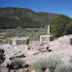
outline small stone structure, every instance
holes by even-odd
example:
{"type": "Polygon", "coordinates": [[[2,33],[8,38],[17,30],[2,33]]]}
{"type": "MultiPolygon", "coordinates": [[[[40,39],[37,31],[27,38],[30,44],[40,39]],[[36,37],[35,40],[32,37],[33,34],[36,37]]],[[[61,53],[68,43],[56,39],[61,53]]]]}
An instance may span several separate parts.
{"type": "Polygon", "coordinates": [[[52,34],[51,33],[51,26],[49,25],[48,24],[47,35],[41,35],[40,38],[41,43],[42,42],[46,42],[53,41],[54,38],[52,34]]]}
{"type": "Polygon", "coordinates": [[[53,40],[53,35],[41,35],[40,37],[40,41],[43,42],[48,42],[53,40]]]}
{"type": "Polygon", "coordinates": [[[47,30],[47,35],[41,35],[40,38],[40,42],[44,45],[44,49],[47,51],[52,51],[48,48],[51,47],[49,45],[51,40],[52,42],[54,38],[51,31],[51,26],[49,24],[47,30]]]}
{"type": "Polygon", "coordinates": [[[28,45],[29,43],[29,37],[16,37],[12,38],[12,45],[15,46],[24,45],[28,45]]]}
{"type": "Polygon", "coordinates": [[[51,26],[49,24],[47,30],[47,35],[51,35],[52,31],[51,30],[51,26]]]}
{"type": "Polygon", "coordinates": [[[28,49],[29,39],[29,37],[13,37],[15,38],[11,38],[13,48],[17,48],[24,52],[25,51],[29,50],[28,49]]]}

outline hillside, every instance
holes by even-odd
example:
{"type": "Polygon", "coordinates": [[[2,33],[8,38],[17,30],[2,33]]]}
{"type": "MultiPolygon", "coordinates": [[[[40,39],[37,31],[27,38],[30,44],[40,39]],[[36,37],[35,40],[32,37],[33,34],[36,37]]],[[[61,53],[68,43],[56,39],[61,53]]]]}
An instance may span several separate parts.
{"type": "Polygon", "coordinates": [[[23,27],[28,28],[32,27],[30,28],[34,27],[35,28],[39,27],[43,27],[49,24],[51,24],[51,22],[54,18],[58,16],[58,14],[49,13],[43,12],[35,12],[30,9],[24,8],[18,8],[8,7],[6,8],[0,8],[0,29],[4,28],[2,29],[12,28],[23,27]]]}

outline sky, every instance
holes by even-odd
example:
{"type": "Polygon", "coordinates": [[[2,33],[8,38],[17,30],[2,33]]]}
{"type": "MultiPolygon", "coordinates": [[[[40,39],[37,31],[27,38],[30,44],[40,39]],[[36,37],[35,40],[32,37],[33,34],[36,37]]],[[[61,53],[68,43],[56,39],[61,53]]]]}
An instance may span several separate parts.
{"type": "Polygon", "coordinates": [[[72,0],[0,0],[0,7],[4,7],[2,8],[7,7],[13,7],[26,8],[32,9],[34,11],[39,12],[43,12],[54,13],[68,15],[66,16],[72,17],[72,0]]]}

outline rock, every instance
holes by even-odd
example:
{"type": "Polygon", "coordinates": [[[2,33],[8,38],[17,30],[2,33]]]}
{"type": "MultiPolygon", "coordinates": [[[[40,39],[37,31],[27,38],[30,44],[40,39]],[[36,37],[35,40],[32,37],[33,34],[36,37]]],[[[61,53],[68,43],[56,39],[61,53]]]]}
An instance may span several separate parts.
{"type": "Polygon", "coordinates": [[[35,72],[35,70],[33,70],[30,72],[35,72]]]}
{"type": "Polygon", "coordinates": [[[50,70],[48,69],[46,69],[45,72],[50,72],[50,70]]]}
{"type": "Polygon", "coordinates": [[[8,72],[8,68],[6,67],[1,67],[0,70],[0,72],[8,72]]]}
{"type": "Polygon", "coordinates": [[[23,54],[19,54],[21,55],[15,55],[9,58],[11,60],[15,58],[22,58],[26,56],[23,54]]]}

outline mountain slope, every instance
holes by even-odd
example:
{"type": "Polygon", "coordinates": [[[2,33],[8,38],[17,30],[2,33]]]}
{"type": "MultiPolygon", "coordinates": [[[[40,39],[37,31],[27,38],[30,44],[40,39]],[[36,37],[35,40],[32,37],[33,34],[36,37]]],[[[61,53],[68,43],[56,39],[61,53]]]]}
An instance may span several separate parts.
{"type": "Polygon", "coordinates": [[[29,27],[36,27],[34,28],[39,27],[43,27],[49,24],[51,24],[51,22],[53,19],[53,18],[58,16],[58,14],[49,13],[41,12],[35,12],[29,9],[25,8],[12,8],[14,7],[10,8],[12,7],[9,7],[5,8],[0,8],[0,30],[2,28],[6,29],[4,28],[11,28],[24,27],[28,28],[29,27]]]}

